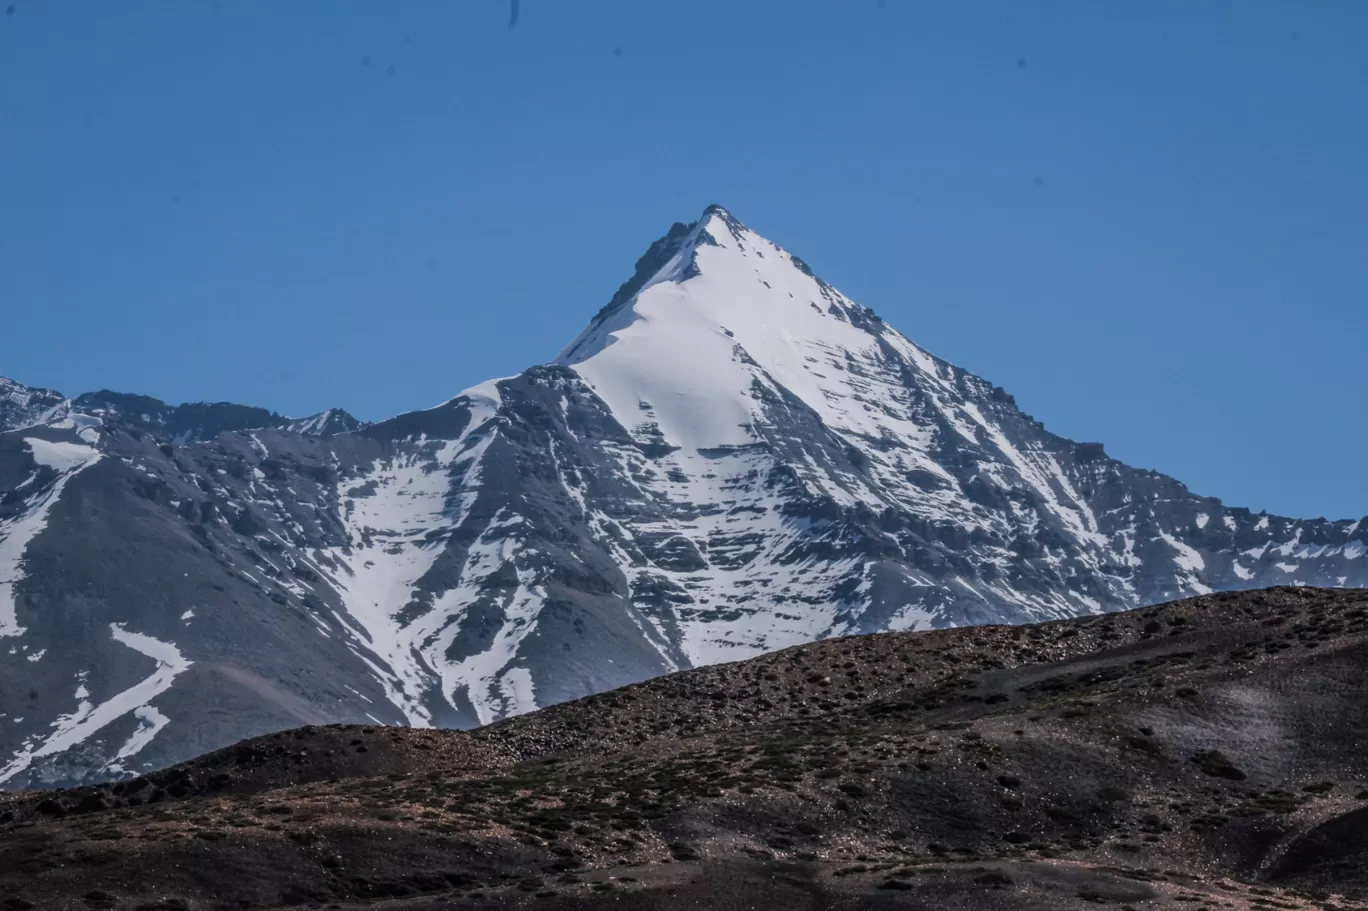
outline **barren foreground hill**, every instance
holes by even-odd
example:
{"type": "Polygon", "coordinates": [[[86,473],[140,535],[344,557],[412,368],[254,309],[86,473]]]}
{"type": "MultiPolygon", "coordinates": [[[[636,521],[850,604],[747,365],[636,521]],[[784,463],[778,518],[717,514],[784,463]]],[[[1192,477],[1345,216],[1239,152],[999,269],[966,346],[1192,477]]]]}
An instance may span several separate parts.
{"type": "Polygon", "coordinates": [[[1205,596],[1124,613],[1041,624],[882,634],[824,641],[746,661],[678,673],[468,732],[349,726],[303,728],[258,738],[135,780],[86,788],[0,795],[0,908],[220,909],[277,908],[809,909],[1368,908],[1368,638],[1368,591],[1282,588],[1205,596]]]}

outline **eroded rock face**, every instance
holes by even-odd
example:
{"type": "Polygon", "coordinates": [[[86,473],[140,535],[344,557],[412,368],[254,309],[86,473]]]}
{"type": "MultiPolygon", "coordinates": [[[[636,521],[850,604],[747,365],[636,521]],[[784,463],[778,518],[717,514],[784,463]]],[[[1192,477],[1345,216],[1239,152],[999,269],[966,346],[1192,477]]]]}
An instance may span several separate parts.
{"type": "Polygon", "coordinates": [[[366,426],[338,409],[300,420],[229,403],[170,406],[151,398],[103,392],[72,399],[6,382],[0,389],[0,650],[0,787],[118,777],[278,728],[332,721],[468,727],[689,666],[739,659],[802,642],[852,633],[1040,620],[1112,611],[1210,591],[1290,584],[1361,586],[1368,582],[1368,524],[1266,517],[1193,494],[1176,480],[1111,460],[1100,445],[1060,439],[1020,410],[1007,392],[929,354],[815,276],[808,266],[714,206],[697,223],[676,225],[641,258],[635,275],[553,363],[476,387],[437,407],[366,426]]]}

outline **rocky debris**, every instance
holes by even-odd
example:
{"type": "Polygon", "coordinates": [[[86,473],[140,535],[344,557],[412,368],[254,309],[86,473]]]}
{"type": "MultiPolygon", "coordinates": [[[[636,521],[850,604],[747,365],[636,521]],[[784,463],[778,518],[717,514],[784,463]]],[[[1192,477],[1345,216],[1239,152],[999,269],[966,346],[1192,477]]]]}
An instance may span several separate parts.
{"type": "Polygon", "coordinates": [[[116,785],[0,796],[0,895],[36,907],[278,907],[312,903],[351,907],[599,908],[772,907],[1002,908],[1368,908],[1368,865],[1359,835],[1368,791],[1362,663],[1368,651],[1368,593],[1287,588],[1216,595],[1101,617],[1033,625],[863,636],[817,643],[746,661],[683,672],[464,733],[370,727],[308,727],[247,742],[167,770],[116,785]]]}

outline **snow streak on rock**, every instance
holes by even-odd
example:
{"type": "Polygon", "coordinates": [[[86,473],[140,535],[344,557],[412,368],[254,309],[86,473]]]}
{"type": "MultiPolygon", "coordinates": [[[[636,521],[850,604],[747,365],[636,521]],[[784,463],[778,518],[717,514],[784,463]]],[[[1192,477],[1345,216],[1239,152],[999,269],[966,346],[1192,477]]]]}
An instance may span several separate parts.
{"type": "Polygon", "coordinates": [[[80,472],[100,459],[102,454],[89,447],[67,442],[54,442],[34,437],[25,439],[37,470],[12,492],[24,497],[21,511],[13,518],[0,520],[0,637],[19,636],[26,630],[18,623],[15,587],[23,578],[22,565],[26,549],[35,537],[46,527],[48,514],[69,481],[80,472]],[[56,474],[55,478],[44,482],[42,468],[56,474]]]}
{"type": "MultiPolygon", "coordinates": [[[[116,762],[127,759],[145,747],[167,723],[167,719],[149,705],[152,700],[171,687],[176,677],[193,663],[184,658],[176,646],[124,628],[122,624],[111,624],[110,633],[114,640],[157,663],[153,673],[137,684],[97,704],[91,701],[84,685],[77,691],[78,704],[74,710],[53,722],[51,734],[28,744],[0,771],[0,785],[26,769],[34,760],[63,752],[81,744],[107,726],[125,715],[135,713],[140,722],[140,730],[117,752],[116,762]]],[[[110,771],[120,771],[110,765],[110,771]]]]}
{"type": "Polygon", "coordinates": [[[357,479],[349,479],[339,492],[349,544],[330,551],[321,562],[337,569],[323,572],[341,596],[346,613],[340,619],[358,636],[358,656],[371,666],[391,701],[413,725],[426,726],[433,722],[429,703],[434,668],[440,667],[440,655],[432,653],[431,640],[439,631],[414,612],[418,583],[442,553],[449,533],[463,523],[480,483],[480,460],[495,431],[490,423],[498,406],[496,397],[473,402],[466,431],[454,440],[416,440],[410,448],[377,460],[357,479]]]}

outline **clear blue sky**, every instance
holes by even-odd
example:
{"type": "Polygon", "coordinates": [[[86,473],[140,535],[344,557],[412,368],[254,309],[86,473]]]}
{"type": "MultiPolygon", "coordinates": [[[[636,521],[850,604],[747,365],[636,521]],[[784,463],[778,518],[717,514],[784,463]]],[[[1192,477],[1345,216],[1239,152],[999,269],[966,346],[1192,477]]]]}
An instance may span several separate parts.
{"type": "Polygon", "coordinates": [[[0,374],[74,393],[104,386],[177,400],[230,399],[300,415],[338,404],[367,419],[435,403],[473,383],[550,359],[611,295],[645,247],[669,226],[719,201],[930,350],[1003,385],[1050,428],[1239,504],[1298,516],[1358,517],[1368,512],[1365,346],[1368,324],[1368,2],[909,2],[905,0],[521,0],[520,22],[509,29],[510,0],[11,0],[0,0],[0,374]]]}

